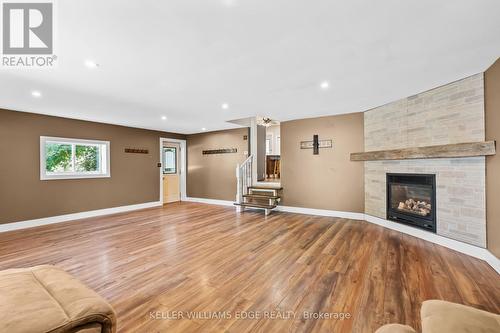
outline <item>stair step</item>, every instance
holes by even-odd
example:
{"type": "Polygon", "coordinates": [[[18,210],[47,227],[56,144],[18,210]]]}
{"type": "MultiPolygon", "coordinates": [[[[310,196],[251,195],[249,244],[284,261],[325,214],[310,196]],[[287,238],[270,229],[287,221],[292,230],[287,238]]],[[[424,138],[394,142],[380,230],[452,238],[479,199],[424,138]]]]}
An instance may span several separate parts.
{"type": "Polygon", "coordinates": [[[234,205],[239,206],[248,207],[259,208],[268,209],[272,209],[276,208],[276,205],[268,205],[253,203],[234,203],[234,205]]]}
{"type": "Polygon", "coordinates": [[[248,192],[249,192],[248,195],[255,195],[266,196],[271,197],[269,196],[278,197],[279,195],[279,191],[277,190],[261,190],[249,189],[248,192]]]}
{"type": "Polygon", "coordinates": [[[248,189],[263,190],[278,190],[278,191],[283,189],[283,187],[271,186],[257,185],[259,186],[249,186],[248,189]]]}
{"type": "Polygon", "coordinates": [[[263,194],[244,194],[243,197],[247,198],[264,199],[280,199],[280,196],[275,196],[263,194]]]}

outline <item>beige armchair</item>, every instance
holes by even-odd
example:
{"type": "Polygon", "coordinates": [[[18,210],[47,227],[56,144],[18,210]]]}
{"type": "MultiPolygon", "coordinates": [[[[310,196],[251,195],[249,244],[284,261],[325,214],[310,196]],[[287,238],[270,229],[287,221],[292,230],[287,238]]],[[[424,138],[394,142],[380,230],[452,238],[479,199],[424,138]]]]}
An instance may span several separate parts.
{"type": "Polygon", "coordinates": [[[116,316],[111,306],[100,296],[63,270],[53,266],[44,265],[31,268],[11,269],[0,272],[0,332],[19,333],[60,333],[64,332],[79,333],[114,333],[116,329],[116,316]]]}
{"type": "MultiPolygon", "coordinates": [[[[496,333],[500,332],[500,315],[491,313],[473,308],[468,306],[437,300],[424,301],[421,309],[422,333],[496,333]]],[[[396,324],[389,324],[378,329],[375,333],[415,333],[416,331],[409,326],[396,324]]]]}

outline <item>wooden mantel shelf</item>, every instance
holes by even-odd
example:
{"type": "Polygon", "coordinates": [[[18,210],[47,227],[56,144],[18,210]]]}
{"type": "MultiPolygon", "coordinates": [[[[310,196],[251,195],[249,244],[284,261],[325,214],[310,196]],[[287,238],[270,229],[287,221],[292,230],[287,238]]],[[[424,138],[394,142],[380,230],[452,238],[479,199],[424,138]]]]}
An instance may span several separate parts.
{"type": "Polygon", "coordinates": [[[355,153],[351,153],[350,161],[365,161],[388,160],[422,159],[439,158],[454,158],[465,157],[484,156],[495,155],[496,151],[495,145],[495,141],[487,141],[485,142],[479,142],[452,144],[444,145],[420,147],[400,149],[376,151],[355,153]]]}

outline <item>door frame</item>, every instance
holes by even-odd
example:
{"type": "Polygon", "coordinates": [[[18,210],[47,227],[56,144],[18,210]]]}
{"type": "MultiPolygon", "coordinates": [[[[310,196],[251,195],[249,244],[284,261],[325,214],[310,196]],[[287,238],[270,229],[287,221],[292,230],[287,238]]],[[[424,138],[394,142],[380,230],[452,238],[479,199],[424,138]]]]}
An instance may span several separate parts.
{"type": "Polygon", "coordinates": [[[180,148],[178,165],[180,174],[180,200],[185,202],[187,197],[186,188],[186,178],[187,170],[186,166],[187,158],[187,148],[186,140],[181,139],[165,138],[160,137],[160,146],[159,153],[161,166],[159,169],[160,191],[160,196],[159,201],[164,205],[163,194],[164,191],[163,186],[163,162],[162,157],[163,143],[168,142],[176,143],[180,144],[180,148]]]}

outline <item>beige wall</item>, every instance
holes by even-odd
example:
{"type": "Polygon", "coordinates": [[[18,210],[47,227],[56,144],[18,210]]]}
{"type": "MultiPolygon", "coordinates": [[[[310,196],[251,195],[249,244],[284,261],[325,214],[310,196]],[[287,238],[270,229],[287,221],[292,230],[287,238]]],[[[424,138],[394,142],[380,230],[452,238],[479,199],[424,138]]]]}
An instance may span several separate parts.
{"type": "MultiPolygon", "coordinates": [[[[500,155],[497,151],[497,155],[486,158],[486,184],[487,216],[487,235],[488,239],[487,246],[491,252],[500,258],[500,155]]],[[[486,139],[500,141],[500,59],[485,72],[485,100],[486,122],[486,139]]]]}
{"type": "Polygon", "coordinates": [[[155,201],[159,201],[159,170],[157,166],[159,159],[159,137],[185,138],[181,135],[172,134],[105,124],[5,110],[0,110],[0,154],[1,158],[0,169],[0,224],[72,213],[155,201]],[[111,152],[111,178],[88,179],[48,180],[40,181],[39,143],[40,136],[49,136],[110,141],[111,152]],[[149,154],[126,154],[123,149],[128,147],[149,149],[149,154]]]}
{"type": "Polygon", "coordinates": [[[355,212],[364,213],[364,178],[363,163],[350,161],[350,153],[363,151],[363,113],[350,114],[281,122],[281,158],[282,164],[281,183],[284,189],[282,205],[289,206],[355,212]],[[320,139],[333,139],[333,149],[320,149],[319,155],[313,155],[312,149],[300,149],[300,141],[312,140],[314,134],[318,134],[320,139]]]}
{"type": "Polygon", "coordinates": [[[236,192],[236,176],[235,169],[237,164],[243,162],[246,158],[243,152],[248,152],[249,132],[248,128],[241,128],[239,129],[220,131],[196,134],[187,136],[187,150],[188,148],[187,165],[188,170],[187,177],[187,194],[189,197],[214,199],[235,201],[236,192]],[[202,150],[222,149],[227,148],[237,148],[237,153],[207,155],[202,154],[202,150]],[[243,140],[246,134],[248,140],[243,140]]]}

